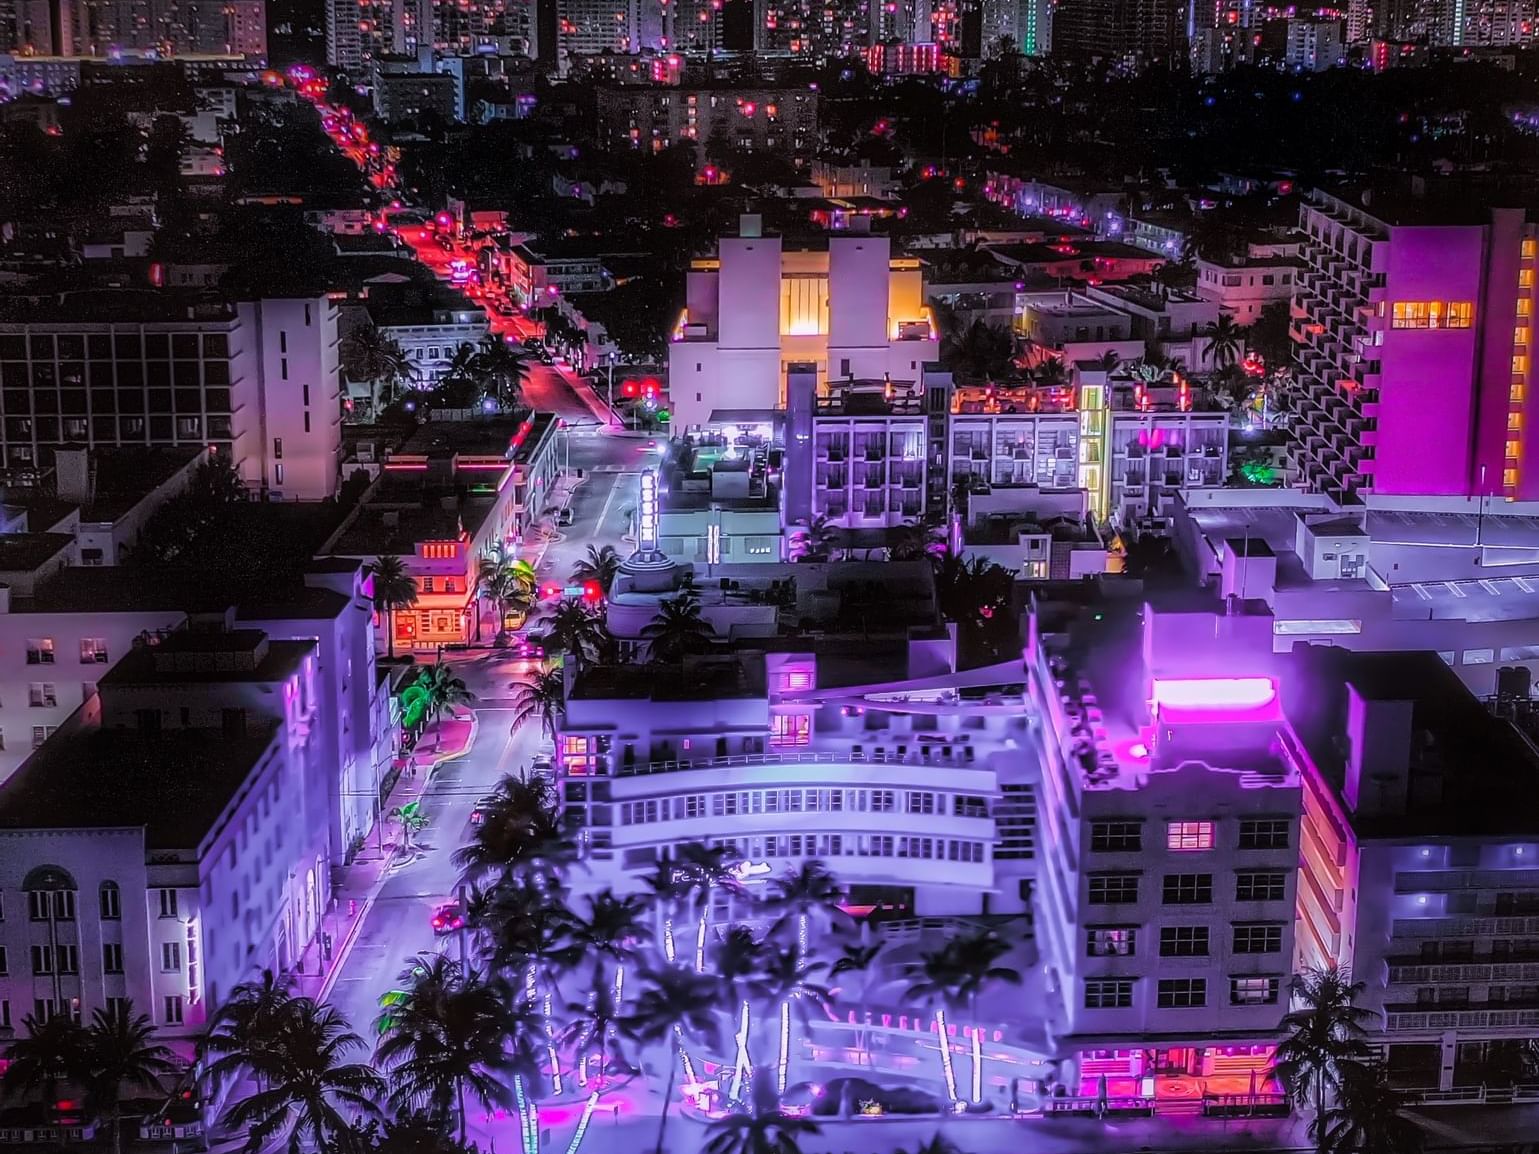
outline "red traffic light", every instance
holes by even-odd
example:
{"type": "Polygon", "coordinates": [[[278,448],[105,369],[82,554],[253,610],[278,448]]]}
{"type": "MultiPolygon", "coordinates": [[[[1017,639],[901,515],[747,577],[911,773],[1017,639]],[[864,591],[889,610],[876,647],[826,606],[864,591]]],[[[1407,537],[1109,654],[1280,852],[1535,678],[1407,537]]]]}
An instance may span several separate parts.
{"type": "Polygon", "coordinates": [[[622,383],[622,395],[625,397],[636,397],[638,394],[638,383],[632,380],[628,380],[622,383]]]}
{"type": "Polygon", "coordinates": [[[586,600],[595,601],[599,600],[602,596],[602,591],[598,582],[590,580],[583,583],[583,596],[586,600]]]}

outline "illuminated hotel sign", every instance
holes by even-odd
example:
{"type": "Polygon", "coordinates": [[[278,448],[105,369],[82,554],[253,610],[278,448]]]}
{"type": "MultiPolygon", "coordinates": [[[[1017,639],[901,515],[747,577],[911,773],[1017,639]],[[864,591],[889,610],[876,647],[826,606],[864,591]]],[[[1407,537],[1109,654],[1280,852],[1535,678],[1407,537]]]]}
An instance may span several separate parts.
{"type": "Polygon", "coordinates": [[[638,550],[644,554],[656,550],[658,546],[658,501],[657,478],[655,470],[647,470],[640,475],[640,496],[637,515],[637,540],[638,550]]]}

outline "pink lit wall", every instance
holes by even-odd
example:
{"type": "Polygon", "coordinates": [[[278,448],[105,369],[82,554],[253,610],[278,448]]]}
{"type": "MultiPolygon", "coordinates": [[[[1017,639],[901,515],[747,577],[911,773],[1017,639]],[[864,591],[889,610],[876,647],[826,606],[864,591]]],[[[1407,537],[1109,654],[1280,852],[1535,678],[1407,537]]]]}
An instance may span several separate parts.
{"type": "MultiPolygon", "coordinates": [[[[1479,389],[1478,352],[1482,324],[1496,324],[1484,302],[1485,230],[1480,227],[1395,227],[1387,258],[1384,316],[1373,323],[1383,330],[1380,395],[1371,483],[1375,493],[1461,495],[1472,493],[1479,389]],[[1397,330],[1390,327],[1394,301],[1475,301],[1475,325],[1465,330],[1397,330]]],[[[1510,342],[1511,319],[1503,314],[1499,325],[1510,342]]],[[[1500,469],[1488,480],[1500,491],[1500,469]]]]}

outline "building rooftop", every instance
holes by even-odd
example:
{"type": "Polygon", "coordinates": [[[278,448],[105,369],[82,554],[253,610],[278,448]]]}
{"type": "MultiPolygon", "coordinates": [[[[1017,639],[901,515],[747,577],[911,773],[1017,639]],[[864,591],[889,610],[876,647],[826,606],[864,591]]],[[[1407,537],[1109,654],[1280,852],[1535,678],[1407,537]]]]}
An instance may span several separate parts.
{"type": "Polygon", "coordinates": [[[144,828],[147,849],[184,849],[198,846],[272,744],[278,722],[248,722],[244,734],[235,736],[216,730],[165,730],[155,734],[118,728],[57,735],[32,756],[0,789],[0,829],[144,828]]]}
{"type": "Polygon", "coordinates": [[[639,699],[660,702],[681,702],[764,698],[768,691],[763,659],[754,655],[724,654],[707,654],[688,657],[679,665],[612,665],[591,667],[579,673],[567,698],[573,700],[639,699]]]}
{"type": "Polygon", "coordinates": [[[0,534],[0,573],[32,573],[74,545],[74,536],[67,534],[40,532],[0,534]]]}
{"type": "Polygon", "coordinates": [[[109,523],[126,514],[154,490],[168,481],[203,453],[203,449],[193,446],[179,446],[150,449],[99,449],[92,452],[91,463],[95,471],[94,490],[91,499],[81,509],[81,521],[91,523],[109,523]]]}
{"type": "MultiPolygon", "coordinates": [[[[419,424],[395,452],[404,455],[426,455],[431,457],[511,455],[517,446],[530,436],[526,433],[520,438],[520,430],[530,422],[499,418],[483,421],[429,421],[419,424]]],[[[550,414],[537,414],[528,419],[544,426],[555,418],[550,414]]]]}
{"type": "Polygon", "coordinates": [[[1346,805],[1348,685],[1367,701],[1411,703],[1410,725],[1406,730],[1369,731],[1370,740],[1403,743],[1403,749],[1387,748],[1373,759],[1409,768],[1400,812],[1380,805],[1378,814],[1352,814],[1352,824],[1360,835],[1370,837],[1530,833],[1539,830],[1539,810],[1532,801],[1539,792],[1539,749],[1511,723],[1492,716],[1436,654],[1428,652],[1355,652],[1336,647],[1303,646],[1290,655],[1291,673],[1284,681],[1285,705],[1295,733],[1326,781],[1346,805]]]}
{"type": "Polygon", "coordinates": [[[0,296],[0,324],[32,323],[89,328],[105,323],[203,322],[221,324],[233,324],[235,311],[232,302],[201,292],[184,292],[166,289],[147,290],[129,289],[90,289],[34,295],[14,293],[0,296]]]}
{"type": "Polygon", "coordinates": [[[272,640],[260,629],[238,629],[221,633],[181,630],[162,636],[156,644],[135,647],[105,673],[98,682],[104,687],[113,686],[245,681],[268,684],[284,680],[298,671],[304,658],[315,650],[317,642],[272,640]]]}

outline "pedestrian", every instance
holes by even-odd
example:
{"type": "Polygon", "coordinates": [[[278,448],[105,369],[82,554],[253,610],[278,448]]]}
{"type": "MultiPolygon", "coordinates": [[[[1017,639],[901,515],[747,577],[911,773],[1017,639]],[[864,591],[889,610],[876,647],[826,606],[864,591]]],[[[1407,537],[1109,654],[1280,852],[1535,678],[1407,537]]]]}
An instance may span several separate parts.
{"type": "Polygon", "coordinates": [[[615,1104],[613,1109],[615,1124],[619,1125],[621,1109],[619,1104],[615,1104]]]}

